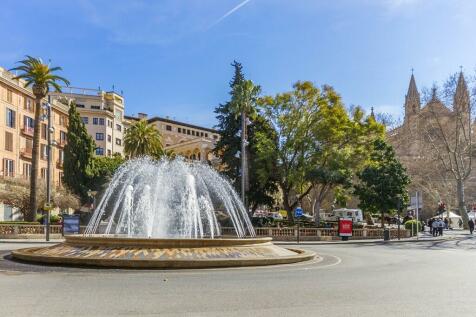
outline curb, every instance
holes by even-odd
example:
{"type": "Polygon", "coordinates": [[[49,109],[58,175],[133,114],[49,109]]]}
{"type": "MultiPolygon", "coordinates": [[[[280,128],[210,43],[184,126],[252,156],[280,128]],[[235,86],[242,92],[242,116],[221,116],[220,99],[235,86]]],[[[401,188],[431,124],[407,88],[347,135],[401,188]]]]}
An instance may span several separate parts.
{"type": "Polygon", "coordinates": [[[387,244],[417,242],[438,242],[454,240],[457,238],[453,237],[447,237],[449,238],[427,239],[420,239],[418,240],[414,239],[408,240],[410,239],[392,240],[387,241],[379,240],[360,240],[338,241],[333,241],[329,242],[321,241],[302,241],[299,243],[296,241],[273,241],[274,244],[279,245],[337,245],[360,244],[378,244],[383,245],[387,244]]]}

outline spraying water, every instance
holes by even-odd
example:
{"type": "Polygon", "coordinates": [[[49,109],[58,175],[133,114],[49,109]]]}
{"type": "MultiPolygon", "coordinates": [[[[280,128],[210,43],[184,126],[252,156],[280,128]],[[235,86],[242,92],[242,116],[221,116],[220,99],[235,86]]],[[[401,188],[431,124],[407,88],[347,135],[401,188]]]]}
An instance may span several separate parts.
{"type": "Polygon", "coordinates": [[[111,234],[126,235],[131,237],[174,238],[213,238],[221,235],[217,213],[227,217],[232,224],[238,237],[255,234],[247,213],[237,194],[229,183],[213,169],[203,164],[194,162],[186,162],[181,159],[155,161],[149,158],[140,158],[129,161],[119,168],[99,203],[87,227],[85,234],[111,234]]]}

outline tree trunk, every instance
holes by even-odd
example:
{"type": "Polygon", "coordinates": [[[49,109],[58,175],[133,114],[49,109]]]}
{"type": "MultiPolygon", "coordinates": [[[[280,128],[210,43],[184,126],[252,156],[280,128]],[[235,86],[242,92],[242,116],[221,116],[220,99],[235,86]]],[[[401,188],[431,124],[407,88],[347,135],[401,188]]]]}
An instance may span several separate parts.
{"type": "Polygon", "coordinates": [[[30,198],[29,211],[26,215],[25,220],[32,222],[36,220],[37,204],[38,199],[37,196],[37,186],[39,171],[40,138],[41,128],[41,101],[44,96],[36,96],[35,105],[35,111],[34,134],[33,138],[32,159],[30,181],[30,198]]]}
{"type": "Polygon", "coordinates": [[[313,208],[314,218],[316,226],[319,227],[320,223],[320,206],[321,204],[319,199],[317,199],[314,201],[313,208]]]}
{"type": "Polygon", "coordinates": [[[287,219],[290,224],[294,224],[294,218],[291,206],[290,206],[288,198],[288,195],[283,193],[283,205],[285,209],[287,212],[287,219]]]}
{"type": "Polygon", "coordinates": [[[381,215],[381,227],[384,228],[385,228],[385,222],[384,218],[385,212],[382,212],[381,215]]]}
{"type": "Polygon", "coordinates": [[[464,181],[462,180],[457,180],[457,190],[458,208],[460,215],[462,218],[463,223],[463,227],[468,230],[468,217],[465,204],[464,189],[464,181]]]}

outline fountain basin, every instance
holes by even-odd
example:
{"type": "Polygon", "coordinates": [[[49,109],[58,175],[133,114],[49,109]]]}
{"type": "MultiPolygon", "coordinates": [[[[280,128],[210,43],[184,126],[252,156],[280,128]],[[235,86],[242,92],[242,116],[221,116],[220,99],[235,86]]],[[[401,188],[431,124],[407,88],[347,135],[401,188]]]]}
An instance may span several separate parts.
{"type": "Polygon", "coordinates": [[[217,239],[157,239],[99,236],[72,235],[65,237],[65,242],[53,246],[21,249],[12,251],[12,256],[17,259],[32,262],[55,264],[123,268],[156,268],[169,269],[202,268],[271,265],[293,263],[315,259],[316,254],[310,251],[297,249],[289,249],[274,245],[271,238],[217,239]]]}

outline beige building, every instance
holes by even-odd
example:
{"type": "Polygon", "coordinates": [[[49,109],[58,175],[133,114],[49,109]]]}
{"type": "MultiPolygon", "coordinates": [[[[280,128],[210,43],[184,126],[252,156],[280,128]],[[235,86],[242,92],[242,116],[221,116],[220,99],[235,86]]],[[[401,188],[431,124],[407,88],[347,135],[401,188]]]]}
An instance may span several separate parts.
{"type": "MultiPolygon", "coordinates": [[[[466,122],[472,131],[474,137],[475,123],[470,121],[470,101],[468,87],[461,71],[456,85],[451,108],[447,107],[438,97],[435,88],[432,95],[426,103],[422,105],[422,101],[417,87],[415,78],[412,73],[404,105],[405,115],[403,124],[389,131],[387,135],[388,140],[392,144],[399,159],[406,168],[408,173],[413,178],[409,189],[413,196],[416,190],[423,193],[423,209],[424,217],[433,216],[439,201],[443,201],[451,208],[456,208],[456,187],[454,178],[451,174],[446,172],[435,152],[435,144],[439,147],[444,144],[440,130],[445,131],[445,137],[453,141],[456,121],[466,122]]],[[[466,203],[475,202],[476,190],[476,171],[474,167],[470,177],[466,182],[466,203]]]]}
{"type": "Polygon", "coordinates": [[[217,163],[217,159],[213,154],[213,150],[215,146],[216,142],[219,138],[219,133],[215,130],[194,125],[173,120],[168,118],[154,117],[148,119],[147,115],[143,113],[139,113],[138,117],[133,117],[129,116],[125,118],[130,122],[136,121],[142,119],[147,119],[150,124],[154,124],[160,132],[162,139],[162,143],[165,149],[171,151],[177,155],[182,156],[191,160],[196,160],[209,163],[214,165],[217,163]]]}
{"type": "MultiPolygon", "coordinates": [[[[29,179],[31,172],[31,164],[33,137],[35,98],[30,88],[24,88],[24,80],[13,80],[14,75],[0,67],[0,156],[1,160],[0,169],[0,178],[16,177],[29,179]]],[[[52,123],[55,128],[52,135],[53,144],[52,151],[52,162],[51,181],[54,186],[61,186],[61,181],[63,174],[62,170],[64,154],[63,150],[66,140],[68,113],[67,107],[60,103],[52,102],[52,123]]],[[[41,123],[40,150],[40,177],[46,180],[47,170],[47,120],[41,123]]],[[[12,207],[0,205],[0,220],[11,220],[13,216],[12,207]]]]}
{"type": "Polygon", "coordinates": [[[50,94],[53,99],[57,99],[64,97],[75,100],[78,111],[89,133],[96,143],[96,155],[103,155],[110,156],[116,153],[123,155],[123,139],[125,127],[124,108],[124,98],[116,92],[107,92],[100,90],[68,87],[63,89],[63,93],[52,93],[50,94]]]}

